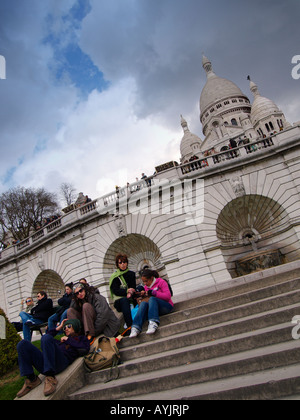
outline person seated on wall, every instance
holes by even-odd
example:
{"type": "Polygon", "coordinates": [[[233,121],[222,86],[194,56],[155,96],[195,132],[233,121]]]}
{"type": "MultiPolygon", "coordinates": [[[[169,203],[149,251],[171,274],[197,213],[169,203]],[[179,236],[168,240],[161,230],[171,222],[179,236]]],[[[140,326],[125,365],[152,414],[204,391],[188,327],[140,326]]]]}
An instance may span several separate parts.
{"type": "MultiPolygon", "coordinates": [[[[22,299],[21,303],[20,312],[24,312],[28,314],[30,314],[31,309],[34,307],[33,297],[28,297],[26,300],[22,299]],[[25,302],[26,306],[24,308],[24,304],[25,302]]],[[[23,322],[12,322],[12,323],[18,332],[24,331],[23,330],[23,322]]]]}
{"type": "Polygon", "coordinates": [[[129,270],[128,265],[128,259],[127,255],[123,254],[118,254],[116,257],[116,265],[117,269],[110,278],[109,282],[109,286],[112,300],[113,300],[115,309],[119,312],[123,314],[127,329],[130,329],[132,325],[131,304],[132,302],[135,306],[137,304],[133,301],[132,297],[135,292],[136,286],[136,276],[134,272],[129,270]]]}
{"type": "Polygon", "coordinates": [[[69,283],[65,285],[65,294],[58,300],[58,304],[59,306],[55,313],[51,316],[49,317],[48,322],[48,330],[55,329],[57,323],[61,323],[63,320],[67,318],[67,311],[69,308],[71,304],[73,292],[73,283],[69,283]]]}
{"type": "Polygon", "coordinates": [[[160,316],[165,315],[173,311],[174,305],[171,298],[171,292],[168,284],[164,279],[160,278],[157,271],[147,269],[142,272],[142,280],[144,284],[144,291],[140,292],[141,296],[141,300],[138,311],[134,319],[131,331],[130,338],[136,337],[141,333],[144,322],[148,319],[149,323],[146,334],[154,334],[158,329],[160,322],[160,316]]]}
{"type": "Polygon", "coordinates": [[[49,317],[53,314],[53,304],[52,300],[47,297],[47,293],[41,290],[37,295],[38,302],[36,306],[31,309],[30,314],[24,311],[19,314],[22,320],[23,324],[23,336],[26,341],[31,341],[31,332],[30,327],[34,325],[39,325],[47,322],[49,317]]]}
{"type": "Polygon", "coordinates": [[[67,318],[78,319],[82,322],[85,335],[86,335],[91,346],[94,342],[96,337],[102,334],[108,337],[112,337],[117,336],[120,326],[120,322],[113,311],[108,304],[106,300],[99,292],[97,293],[94,288],[78,283],[73,288],[74,293],[71,305],[67,312],[67,318]]]}
{"type": "Polygon", "coordinates": [[[44,387],[44,395],[48,396],[54,393],[58,382],[55,375],[63,371],[78,357],[86,355],[90,351],[90,346],[87,338],[81,334],[81,324],[79,320],[75,319],[66,319],[54,329],[48,331],[47,334],[43,335],[41,341],[41,351],[31,343],[25,340],[20,341],[17,346],[19,367],[21,376],[26,377],[25,382],[22,388],[17,394],[18,399],[22,397],[41,384],[40,378],[35,375],[33,368],[46,376],[44,387]],[[61,329],[65,334],[60,341],[54,338],[61,329]]]}

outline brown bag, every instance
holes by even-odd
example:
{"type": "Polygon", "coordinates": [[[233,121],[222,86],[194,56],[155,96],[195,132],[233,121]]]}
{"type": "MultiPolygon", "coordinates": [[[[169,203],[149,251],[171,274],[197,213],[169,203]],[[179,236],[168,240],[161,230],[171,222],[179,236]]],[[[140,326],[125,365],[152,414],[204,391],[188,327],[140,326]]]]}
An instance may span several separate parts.
{"type": "Polygon", "coordinates": [[[88,371],[93,372],[111,367],[110,378],[107,382],[111,380],[112,373],[112,369],[117,367],[120,361],[120,357],[119,350],[117,346],[116,339],[102,336],[97,340],[96,339],[95,344],[92,348],[89,354],[84,357],[85,366],[88,371]]]}

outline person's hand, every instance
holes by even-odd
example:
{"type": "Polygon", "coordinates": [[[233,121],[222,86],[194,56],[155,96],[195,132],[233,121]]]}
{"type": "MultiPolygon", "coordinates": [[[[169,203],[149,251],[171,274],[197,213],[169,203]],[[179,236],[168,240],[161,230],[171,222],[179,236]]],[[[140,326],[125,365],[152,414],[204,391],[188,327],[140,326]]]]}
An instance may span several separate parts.
{"type": "Polygon", "coordinates": [[[66,336],[61,337],[61,341],[60,339],[61,343],[62,343],[68,340],[68,337],[66,336]]]}
{"type": "Polygon", "coordinates": [[[63,329],[64,324],[68,321],[68,319],[64,319],[56,328],[56,331],[61,331],[59,330],[63,329]]]}

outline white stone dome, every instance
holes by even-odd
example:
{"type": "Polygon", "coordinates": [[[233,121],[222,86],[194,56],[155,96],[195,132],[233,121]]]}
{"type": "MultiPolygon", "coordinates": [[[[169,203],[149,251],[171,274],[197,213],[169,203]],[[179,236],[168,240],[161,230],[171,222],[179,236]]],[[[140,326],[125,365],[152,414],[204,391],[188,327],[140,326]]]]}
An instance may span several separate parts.
{"type": "Polygon", "coordinates": [[[184,160],[196,153],[199,153],[201,148],[202,142],[201,138],[194,134],[189,131],[188,125],[185,119],[181,116],[181,124],[183,128],[184,132],[184,135],[181,141],[180,148],[180,149],[182,160],[184,160]]]}
{"type": "Polygon", "coordinates": [[[229,80],[218,76],[213,72],[211,62],[203,55],[203,66],[206,72],[207,76],[207,81],[202,91],[200,98],[200,108],[201,114],[215,103],[232,97],[246,97],[241,90],[236,84],[229,80]]]}
{"type": "Polygon", "coordinates": [[[251,116],[251,120],[254,126],[257,123],[261,120],[269,116],[276,114],[281,113],[281,112],[276,104],[271,100],[267,98],[260,95],[257,85],[253,82],[251,80],[250,84],[250,88],[252,92],[254,95],[254,100],[252,105],[251,116]]]}

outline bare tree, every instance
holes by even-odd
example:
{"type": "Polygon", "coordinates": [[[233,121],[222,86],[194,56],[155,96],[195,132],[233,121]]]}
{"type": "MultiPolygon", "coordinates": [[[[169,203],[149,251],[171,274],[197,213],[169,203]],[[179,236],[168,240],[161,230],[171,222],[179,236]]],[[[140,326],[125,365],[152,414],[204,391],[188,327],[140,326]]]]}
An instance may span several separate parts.
{"type": "Polygon", "coordinates": [[[71,205],[75,201],[76,197],[76,190],[72,184],[70,183],[62,183],[60,186],[60,194],[67,206],[71,205]]]}
{"type": "Polygon", "coordinates": [[[5,235],[6,232],[10,232],[11,236],[16,240],[22,241],[29,236],[32,230],[36,230],[40,226],[42,226],[43,219],[55,214],[58,210],[57,200],[55,194],[47,192],[44,188],[37,189],[20,187],[10,189],[10,190],[0,196],[0,221],[1,227],[0,231],[5,235]]]}

